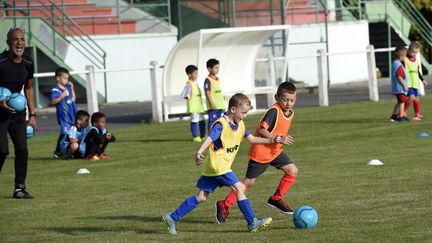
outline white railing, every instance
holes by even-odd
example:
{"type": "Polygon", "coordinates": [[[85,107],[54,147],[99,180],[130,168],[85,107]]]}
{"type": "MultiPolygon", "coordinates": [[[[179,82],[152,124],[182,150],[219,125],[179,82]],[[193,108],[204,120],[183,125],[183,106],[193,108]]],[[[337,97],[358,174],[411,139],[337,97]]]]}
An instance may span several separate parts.
{"type": "MultiPolygon", "coordinates": [[[[163,85],[161,80],[159,80],[159,70],[164,66],[159,66],[157,61],[152,61],[149,66],[118,69],[105,69],[95,70],[93,66],[89,65],[84,71],[74,71],[70,72],[71,75],[86,74],[86,90],[88,113],[98,112],[98,105],[95,75],[97,73],[121,72],[147,70],[150,72],[152,95],[152,120],[158,122],[167,121],[168,117],[167,104],[178,101],[182,97],[164,96],[162,90],[163,85]]],[[[367,53],[368,65],[368,77],[369,99],[373,101],[379,101],[378,85],[376,72],[375,53],[380,52],[387,52],[392,51],[396,48],[385,48],[375,49],[371,44],[365,50],[331,53],[326,53],[324,49],[317,50],[317,54],[311,55],[291,57],[286,58],[291,60],[307,58],[316,58],[318,65],[319,106],[329,106],[328,89],[328,84],[326,76],[327,64],[327,56],[367,53]]],[[[261,94],[273,94],[275,90],[275,86],[274,61],[279,60],[284,60],[285,57],[265,58],[257,59],[257,62],[268,62],[270,66],[268,69],[269,74],[268,77],[270,86],[254,88],[252,95],[261,94]]],[[[37,77],[54,77],[54,72],[38,73],[33,76],[37,77]]],[[[268,104],[272,104],[273,100],[268,98],[268,104]]]]}

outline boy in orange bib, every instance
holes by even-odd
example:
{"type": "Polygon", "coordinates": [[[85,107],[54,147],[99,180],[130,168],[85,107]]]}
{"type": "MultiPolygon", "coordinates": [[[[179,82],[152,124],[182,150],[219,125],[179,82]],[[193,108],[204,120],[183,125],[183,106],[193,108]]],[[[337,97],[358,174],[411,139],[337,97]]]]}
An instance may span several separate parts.
{"type": "MultiPolygon", "coordinates": [[[[252,144],[248,155],[249,161],[246,177],[242,182],[247,189],[254,185],[256,178],[264,172],[267,168],[270,165],[284,172],[284,174],[280,181],[275,193],[268,199],[268,204],[273,207],[278,209],[284,213],[292,214],[293,210],[283,201],[283,197],[295,181],[297,176],[298,170],[294,163],[282,150],[282,144],[252,144]]],[[[283,143],[289,145],[294,142],[292,136],[288,135],[289,128],[294,117],[294,112],[292,109],[296,101],[296,88],[294,84],[288,82],[284,82],[279,85],[275,98],[277,102],[268,110],[261,119],[258,125],[254,135],[265,138],[270,138],[282,135],[283,143]]],[[[224,222],[228,216],[230,207],[236,202],[236,193],[233,189],[225,200],[216,202],[216,219],[219,224],[224,222]]]]}

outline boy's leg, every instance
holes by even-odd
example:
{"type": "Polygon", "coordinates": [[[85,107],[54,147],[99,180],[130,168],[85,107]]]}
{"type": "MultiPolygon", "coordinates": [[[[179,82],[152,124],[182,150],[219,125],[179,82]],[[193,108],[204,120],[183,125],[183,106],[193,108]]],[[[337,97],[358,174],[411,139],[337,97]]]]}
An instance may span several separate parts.
{"type": "Polygon", "coordinates": [[[252,208],[249,200],[244,193],[245,189],[245,186],[240,182],[238,182],[233,185],[233,187],[237,193],[238,202],[237,200],[237,202],[238,206],[244,217],[247,222],[249,231],[255,232],[259,229],[268,226],[272,221],[272,219],[270,218],[261,219],[257,219],[252,208]]]}
{"type": "Polygon", "coordinates": [[[89,140],[86,144],[85,154],[85,158],[92,156],[96,156],[99,149],[100,145],[93,140],[94,139],[89,139],[89,140]]]}
{"type": "Polygon", "coordinates": [[[414,94],[414,90],[413,88],[409,88],[407,95],[406,101],[405,104],[404,110],[407,114],[409,108],[411,104],[414,100],[415,98],[414,94]]]}
{"type": "Polygon", "coordinates": [[[200,137],[203,138],[206,136],[206,126],[204,118],[205,117],[201,114],[199,114],[199,123],[200,133],[200,137]]]}
{"type": "Polygon", "coordinates": [[[175,210],[170,214],[170,216],[174,221],[176,223],[187,214],[197,207],[198,204],[201,203],[205,202],[208,197],[209,193],[204,191],[200,190],[197,195],[194,195],[190,197],[185,199],[183,203],[175,210]]]}
{"type": "Polygon", "coordinates": [[[193,114],[192,112],[190,116],[191,120],[190,127],[193,138],[199,137],[198,136],[198,129],[197,127],[199,119],[199,114],[194,112],[193,114]]]}
{"type": "Polygon", "coordinates": [[[415,95],[414,104],[413,103],[415,113],[415,117],[417,117],[421,119],[423,119],[423,116],[421,115],[420,108],[420,100],[418,94],[418,90],[415,95]]]}
{"type": "Polygon", "coordinates": [[[68,147],[68,151],[67,158],[73,158],[73,156],[76,152],[77,150],[78,152],[79,144],[77,143],[73,143],[71,142],[68,147]]]}

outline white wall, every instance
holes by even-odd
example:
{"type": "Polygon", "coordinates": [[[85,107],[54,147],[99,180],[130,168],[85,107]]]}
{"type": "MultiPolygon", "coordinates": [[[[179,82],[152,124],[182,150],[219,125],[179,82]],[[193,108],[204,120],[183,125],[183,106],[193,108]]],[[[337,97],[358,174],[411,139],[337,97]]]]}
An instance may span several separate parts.
{"type": "MultiPolygon", "coordinates": [[[[150,61],[156,60],[160,65],[164,65],[170,50],[174,47],[177,42],[177,36],[174,34],[126,34],[122,35],[105,35],[92,36],[96,43],[102,47],[107,54],[106,63],[107,69],[117,69],[149,66],[150,61]]],[[[137,71],[117,72],[107,73],[107,94],[108,102],[143,101],[149,101],[152,99],[151,94],[151,89],[150,74],[148,70],[137,71]]],[[[74,46],[70,46],[65,61],[73,70],[84,70],[86,65],[91,64],[77,50],[74,46]]],[[[96,74],[97,89],[101,94],[105,94],[104,80],[102,74],[96,74]]]]}
{"type": "MultiPolygon", "coordinates": [[[[368,23],[365,21],[358,21],[354,22],[341,22],[331,23],[328,25],[329,41],[329,53],[366,50],[369,43],[369,36],[368,23]]],[[[319,43],[325,40],[325,24],[314,24],[310,25],[293,25],[290,31],[288,57],[315,55],[318,49],[326,49],[325,42],[319,43]]],[[[330,80],[331,84],[336,84],[367,80],[368,71],[367,70],[367,57],[365,52],[361,54],[355,54],[330,56],[330,80]]],[[[290,60],[288,68],[289,76],[294,79],[299,81],[303,81],[308,85],[314,86],[318,85],[317,64],[316,58],[309,58],[305,59],[290,60]]]]}

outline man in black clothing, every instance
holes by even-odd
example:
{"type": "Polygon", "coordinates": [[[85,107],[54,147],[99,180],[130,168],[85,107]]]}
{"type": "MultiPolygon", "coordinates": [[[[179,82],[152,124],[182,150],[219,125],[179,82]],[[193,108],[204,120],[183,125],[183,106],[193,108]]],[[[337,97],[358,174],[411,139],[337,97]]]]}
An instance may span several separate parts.
{"type": "MultiPolygon", "coordinates": [[[[24,86],[24,91],[27,101],[27,105],[29,113],[29,117],[28,124],[32,126],[36,131],[37,125],[34,104],[33,78],[34,70],[32,59],[23,56],[25,48],[25,38],[24,31],[18,28],[14,28],[9,30],[7,37],[8,50],[0,54],[0,87],[4,87],[8,89],[13,93],[20,93],[24,86]]],[[[0,102],[0,172],[8,154],[8,133],[14,145],[15,157],[15,189],[13,193],[13,198],[22,199],[32,198],[26,190],[25,179],[26,179],[28,163],[28,154],[26,132],[27,123],[26,120],[26,111],[17,112],[8,106],[7,99],[0,102]]]]}

